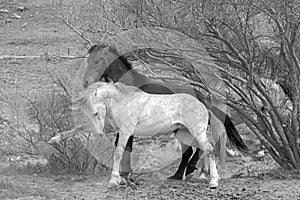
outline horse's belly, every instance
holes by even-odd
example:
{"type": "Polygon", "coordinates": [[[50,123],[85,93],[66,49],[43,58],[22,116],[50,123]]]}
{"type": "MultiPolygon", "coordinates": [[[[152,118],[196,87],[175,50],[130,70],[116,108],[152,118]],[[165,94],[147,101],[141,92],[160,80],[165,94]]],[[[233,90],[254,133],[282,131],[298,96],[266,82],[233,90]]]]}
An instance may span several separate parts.
{"type": "Polygon", "coordinates": [[[186,145],[195,147],[200,148],[200,147],[197,141],[196,140],[190,133],[186,128],[180,128],[176,133],[175,135],[176,139],[177,139],[182,143],[186,145]]]}
{"type": "Polygon", "coordinates": [[[179,128],[180,126],[180,124],[171,124],[166,125],[165,123],[155,123],[157,124],[145,125],[140,125],[135,128],[134,135],[141,137],[147,137],[161,134],[165,134],[173,131],[179,128]]]}

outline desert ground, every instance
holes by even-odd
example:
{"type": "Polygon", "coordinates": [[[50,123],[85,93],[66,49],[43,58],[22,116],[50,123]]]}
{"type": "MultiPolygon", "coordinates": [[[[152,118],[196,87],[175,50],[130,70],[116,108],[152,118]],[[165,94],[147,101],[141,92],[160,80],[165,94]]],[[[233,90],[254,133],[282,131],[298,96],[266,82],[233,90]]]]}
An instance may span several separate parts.
{"type": "MultiPolygon", "coordinates": [[[[7,155],[0,154],[0,199],[14,199],[31,200],[44,199],[87,199],[177,199],[244,199],[300,199],[300,175],[295,172],[284,172],[272,159],[268,154],[262,159],[255,159],[249,155],[244,155],[226,160],[225,166],[220,167],[220,174],[222,178],[217,189],[209,189],[207,181],[169,181],[165,179],[175,171],[179,161],[161,170],[149,173],[133,175],[133,180],[126,185],[113,189],[106,188],[109,178],[109,170],[96,175],[90,174],[86,175],[52,174],[45,172],[40,173],[34,170],[22,171],[10,169],[9,164],[11,154],[7,155]]],[[[82,12],[85,17],[93,7],[91,1],[77,0],[73,1],[37,0],[0,0],[0,89],[11,97],[25,96],[34,98],[49,91],[55,85],[49,76],[49,72],[55,77],[67,77],[71,79],[75,76],[78,69],[87,62],[84,58],[70,59],[79,55],[85,55],[87,50],[82,39],[62,22],[59,18],[63,13],[82,12]]],[[[244,128],[239,129],[251,148],[257,148],[254,137],[244,128]]],[[[5,101],[0,98],[1,112],[2,117],[8,115],[9,107],[5,101]]],[[[0,132],[3,136],[6,132],[5,126],[0,126],[0,132]]]]}

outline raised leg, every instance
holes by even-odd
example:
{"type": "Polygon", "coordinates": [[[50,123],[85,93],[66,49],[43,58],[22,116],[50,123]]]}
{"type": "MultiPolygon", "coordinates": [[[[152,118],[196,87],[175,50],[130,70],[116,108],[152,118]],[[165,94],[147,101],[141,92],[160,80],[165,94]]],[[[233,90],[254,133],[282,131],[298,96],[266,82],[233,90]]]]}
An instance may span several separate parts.
{"type": "MultiPolygon", "coordinates": [[[[127,143],[124,151],[122,156],[121,165],[120,175],[126,179],[128,179],[129,174],[132,173],[131,162],[131,156],[133,141],[134,137],[132,136],[130,136],[127,143]]],[[[119,145],[118,144],[119,137],[119,133],[117,133],[117,136],[115,142],[115,146],[119,145]]]]}
{"type": "Polygon", "coordinates": [[[200,155],[203,153],[198,147],[196,151],[187,165],[185,176],[187,176],[192,173],[196,170],[197,170],[197,163],[200,157],[200,155]]]}
{"type": "Polygon", "coordinates": [[[181,143],[182,152],[182,156],[180,164],[176,172],[173,176],[167,178],[169,179],[178,180],[182,180],[183,178],[184,172],[186,168],[190,158],[193,153],[193,150],[191,146],[183,145],[185,144],[181,143]]]}
{"type": "Polygon", "coordinates": [[[218,174],[216,165],[215,158],[213,153],[210,153],[209,155],[208,153],[209,165],[210,179],[209,186],[211,189],[215,189],[218,185],[218,182],[220,178],[219,174],[218,174]]]}
{"type": "Polygon", "coordinates": [[[193,156],[200,158],[197,160],[199,161],[192,164],[196,164],[195,165],[194,169],[195,173],[191,173],[187,175],[187,171],[186,174],[186,181],[196,179],[205,179],[205,169],[207,173],[208,171],[206,166],[208,166],[206,162],[205,163],[206,159],[202,156],[203,152],[200,148],[199,151],[197,148],[198,152],[197,150],[198,155],[197,156],[195,155],[193,156]]]}
{"type": "Polygon", "coordinates": [[[202,160],[203,163],[202,168],[200,174],[198,178],[198,179],[202,180],[200,179],[206,179],[209,174],[209,158],[207,157],[202,160]]]}
{"type": "Polygon", "coordinates": [[[193,177],[189,177],[189,179],[206,179],[207,175],[210,174],[209,188],[213,189],[217,188],[218,184],[218,182],[220,179],[217,169],[215,159],[213,152],[208,152],[210,153],[206,154],[205,158],[201,156],[200,159],[199,163],[197,165],[198,170],[193,174],[193,177]]]}
{"type": "Polygon", "coordinates": [[[110,181],[109,182],[108,187],[115,187],[122,183],[122,180],[119,171],[121,161],[124,150],[128,140],[130,136],[125,134],[122,134],[124,135],[118,138],[118,139],[116,148],[114,152],[114,159],[112,172],[110,181]]]}
{"type": "MultiPolygon", "coordinates": [[[[203,150],[203,154],[201,155],[200,160],[202,163],[204,158],[205,167],[208,167],[210,175],[210,178],[209,187],[212,188],[212,189],[217,187],[218,185],[218,181],[220,178],[217,171],[215,159],[214,155],[214,151],[212,146],[209,142],[207,138],[206,134],[201,134],[200,137],[198,137],[194,138],[198,141],[199,147],[203,150]]],[[[201,168],[197,167],[198,169],[197,171],[201,173],[201,168]]],[[[206,169],[203,170],[206,171],[206,169]]],[[[197,174],[196,172],[195,174],[197,174]]],[[[198,164],[199,166],[199,163],[198,164]]]]}

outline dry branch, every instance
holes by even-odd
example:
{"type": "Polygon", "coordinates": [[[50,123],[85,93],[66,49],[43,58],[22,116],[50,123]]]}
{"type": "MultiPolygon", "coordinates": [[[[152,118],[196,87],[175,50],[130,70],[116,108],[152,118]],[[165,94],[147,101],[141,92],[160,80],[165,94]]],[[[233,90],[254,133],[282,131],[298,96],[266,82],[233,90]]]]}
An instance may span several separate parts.
{"type": "Polygon", "coordinates": [[[52,56],[39,55],[29,56],[19,56],[3,55],[5,56],[0,56],[0,60],[4,60],[8,59],[6,60],[19,59],[31,59],[42,58],[40,59],[46,58],[51,59],[49,60],[58,58],[65,59],[79,59],[86,58],[86,56],[62,56],[64,55],[52,56]]]}
{"type": "Polygon", "coordinates": [[[78,35],[85,41],[92,46],[93,46],[93,44],[91,40],[84,36],[84,33],[83,33],[79,31],[74,27],[66,20],[65,21],[64,17],[60,17],[60,18],[65,25],[66,25],[73,31],[78,35]]]}
{"type": "Polygon", "coordinates": [[[4,59],[2,60],[9,59],[31,59],[40,58],[43,56],[12,56],[8,55],[6,56],[0,56],[0,60],[1,60],[4,59]]]}

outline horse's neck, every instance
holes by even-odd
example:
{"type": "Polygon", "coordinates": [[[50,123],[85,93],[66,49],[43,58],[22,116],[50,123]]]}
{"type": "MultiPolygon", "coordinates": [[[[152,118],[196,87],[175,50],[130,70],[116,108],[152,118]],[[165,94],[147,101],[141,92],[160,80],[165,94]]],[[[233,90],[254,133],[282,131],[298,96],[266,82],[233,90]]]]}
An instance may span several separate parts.
{"type": "Polygon", "coordinates": [[[133,69],[127,73],[123,76],[124,78],[119,81],[122,82],[128,85],[139,87],[149,82],[149,79],[148,81],[147,77],[133,69]]]}
{"type": "Polygon", "coordinates": [[[112,88],[110,88],[108,93],[107,94],[104,98],[105,104],[106,106],[111,107],[112,104],[119,103],[122,101],[126,100],[128,97],[128,95],[126,94],[121,93],[123,92],[118,91],[118,89],[114,87],[112,88]]]}
{"type": "Polygon", "coordinates": [[[106,116],[110,116],[111,114],[112,100],[111,98],[106,98],[108,99],[104,99],[103,103],[104,103],[106,111],[106,116]]]}
{"type": "Polygon", "coordinates": [[[139,86],[144,84],[147,82],[149,82],[146,76],[138,72],[134,69],[132,69],[129,63],[125,63],[126,61],[121,59],[125,59],[123,58],[119,58],[113,62],[109,67],[104,74],[104,78],[109,78],[113,80],[113,82],[121,82],[127,85],[135,86],[139,86]]]}

